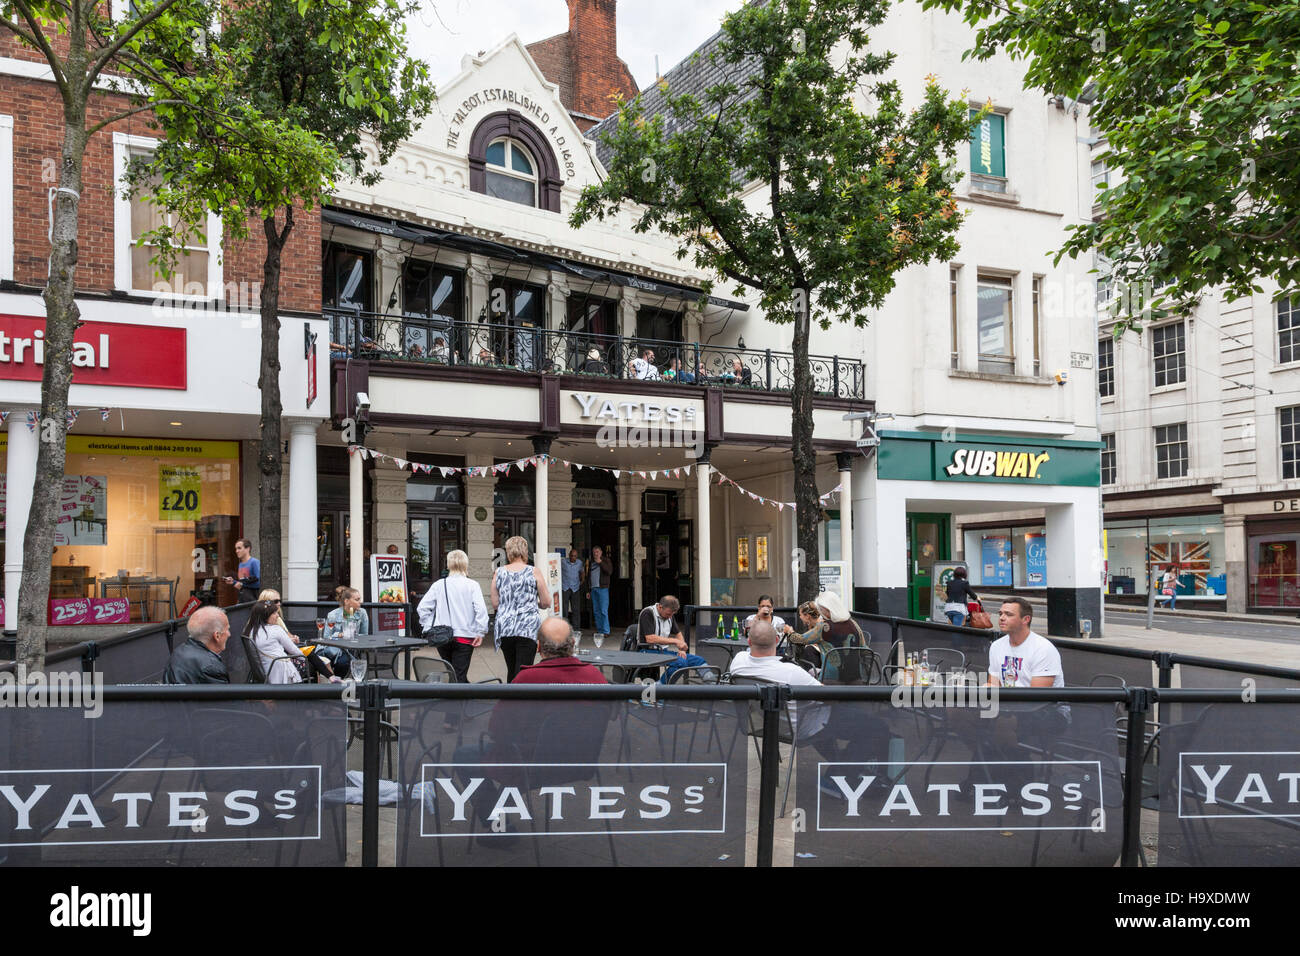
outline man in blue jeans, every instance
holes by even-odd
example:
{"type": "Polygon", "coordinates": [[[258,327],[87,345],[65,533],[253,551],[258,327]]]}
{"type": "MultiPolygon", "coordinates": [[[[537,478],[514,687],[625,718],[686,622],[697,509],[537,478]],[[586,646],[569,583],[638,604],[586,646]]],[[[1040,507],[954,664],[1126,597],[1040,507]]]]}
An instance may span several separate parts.
{"type": "Polygon", "coordinates": [[[608,636],[610,629],[608,614],[609,602],[609,588],[613,575],[612,562],[604,556],[603,549],[598,546],[592,548],[588,571],[588,579],[593,607],[593,626],[595,633],[603,637],[608,636]]]}
{"type": "Polygon", "coordinates": [[[671,682],[672,675],[682,668],[703,666],[707,663],[704,658],[688,653],[688,643],[682,638],[675,617],[680,605],[678,599],[670,595],[666,595],[656,604],[642,610],[638,624],[638,637],[640,642],[653,645],[660,651],[675,650],[679,657],[665,669],[660,681],[665,684],[671,682]]]}

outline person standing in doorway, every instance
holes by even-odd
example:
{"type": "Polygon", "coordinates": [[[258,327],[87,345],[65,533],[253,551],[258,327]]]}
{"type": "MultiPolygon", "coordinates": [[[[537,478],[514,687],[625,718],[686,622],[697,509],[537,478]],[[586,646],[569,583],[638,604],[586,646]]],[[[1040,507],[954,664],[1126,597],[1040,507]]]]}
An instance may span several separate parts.
{"type": "Polygon", "coordinates": [[[537,636],[541,621],[539,609],[550,606],[550,596],[542,571],[528,563],[529,551],[527,539],[515,535],[505,541],[505,552],[509,563],[495,571],[492,584],[491,597],[496,614],[494,642],[504,656],[507,668],[507,683],[512,682],[520,669],[533,663],[537,649],[537,636]]]}
{"type": "Polygon", "coordinates": [[[610,629],[608,614],[609,604],[609,589],[613,576],[612,563],[600,546],[592,547],[591,557],[588,563],[587,575],[593,607],[593,627],[597,635],[603,637],[608,636],[610,629]]]}
{"type": "Polygon", "coordinates": [[[567,619],[575,630],[581,627],[580,590],[584,574],[584,568],[576,549],[570,548],[565,561],[561,562],[563,600],[567,619]]]}
{"type": "Polygon", "coordinates": [[[251,541],[242,537],[236,541],[235,550],[238,561],[237,576],[226,576],[225,581],[237,590],[239,603],[251,603],[257,600],[257,596],[261,587],[260,574],[260,561],[251,555],[251,541]]]}

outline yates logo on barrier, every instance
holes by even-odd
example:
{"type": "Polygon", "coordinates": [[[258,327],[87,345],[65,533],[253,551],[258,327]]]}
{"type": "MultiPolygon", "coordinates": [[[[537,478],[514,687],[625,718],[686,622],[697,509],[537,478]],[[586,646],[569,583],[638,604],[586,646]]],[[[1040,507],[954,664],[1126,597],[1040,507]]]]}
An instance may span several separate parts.
{"type": "Polygon", "coordinates": [[[420,832],[424,837],[461,837],[490,835],[545,836],[590,834],[723,833],[726,827],[727,767],[724,763],[537,764],[426,764],[422,766],[423,792],[420,832]]]}
{"type": "Polygon", "coordinates": [[[1239,817],[1253,819],[1300,818],[1300,752],[1184,752],[1179,754],[1178,775],[1178,817],[1190,819],[1202,819],[1214,817],[1239,817]]]}
{"type": "Polygon", "coordinates": [[[321,766],[317,765],[296,766],[84,769],[15,771],[0,770],[0,836],[0,846],[300,840],[314,840],[320,837],[321,766]]]}
{"type": "Polygon", "coordinates": [[[818,766],[817,831],[990,830],[1105,830],[1100,761],[1016,762],[1012,761],[904,762],[888,763],[819,762],[818,766]]]}

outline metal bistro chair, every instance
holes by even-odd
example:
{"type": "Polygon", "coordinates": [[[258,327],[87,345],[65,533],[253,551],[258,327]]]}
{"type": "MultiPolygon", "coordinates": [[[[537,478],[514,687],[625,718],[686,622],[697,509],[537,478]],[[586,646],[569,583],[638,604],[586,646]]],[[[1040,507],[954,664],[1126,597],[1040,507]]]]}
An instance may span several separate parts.
{"type": "Polygon", "coordinates": [[[852,646],[854,647],[831,648],[826,651],[820,671],[822,683],[830,685],[869,685],[883,682],[883,670],[877,657],[873,651],[866,647],[852,646]],[[835,674],[829,679],[826,674],[835,674]]]}
{"type": "Polygon", "coordinates": [[[160,582],[150,587],[148,601],[150,618],[154,619],[157,610],[161,609],[165,616],[155,618],[159,620],[174,620],[177,616],[175,597],[180,581],[179,576],[174,579],[160,582]],[[166,597],[154,596],[153,587],[164,587],[168,590],[166,597]]]}
{"type": "MultiPolygon", "coordinates": [[[[261,655],[252,638],[240,635],[248,666],[248,682],[255,684],[269,684],[268,675],[269,669],[263,666],[261,655]]],[[[293,661],[288,655],[275,658],[271,662],[271,666],[281,661],[293,661]]]]}
{"type": "Polygon", "coordinates": [[[958,650],[950,648],[924,648],[921,654],[928,655],[931,674],[944,674],[955,670],[965,672],[967,661],[964,653],[958,650]]]}
{"type": "Polygon", "coordinates": [[[457,682],[456,674],[450,663],[440,658],[418,657],[412,657],[412,664],[415,680],[421,683],[453,683],[457,682]]]}

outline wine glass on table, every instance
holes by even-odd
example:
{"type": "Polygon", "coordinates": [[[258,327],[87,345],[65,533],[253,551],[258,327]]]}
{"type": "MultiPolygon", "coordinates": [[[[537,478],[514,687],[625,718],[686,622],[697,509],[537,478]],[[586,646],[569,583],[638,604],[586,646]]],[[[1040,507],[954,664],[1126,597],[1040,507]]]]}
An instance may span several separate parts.
{"type": "Polygon", "coordinates": [[[603,646],[604,635],[598,632],[593,634],[593,642],[598,650],[603,646]]]}
{"type": "Polygon", "coordinates": [[[356,657],[351,661],[350,668],[350,675],[353,680],[357,682],[363,682],[367,668],[367,660],[363,657],[356,657]]]}

